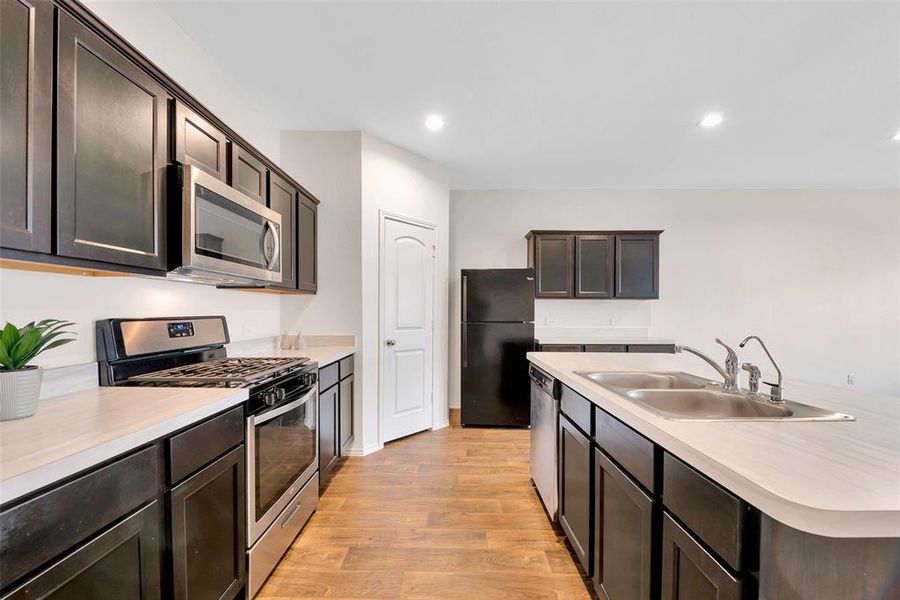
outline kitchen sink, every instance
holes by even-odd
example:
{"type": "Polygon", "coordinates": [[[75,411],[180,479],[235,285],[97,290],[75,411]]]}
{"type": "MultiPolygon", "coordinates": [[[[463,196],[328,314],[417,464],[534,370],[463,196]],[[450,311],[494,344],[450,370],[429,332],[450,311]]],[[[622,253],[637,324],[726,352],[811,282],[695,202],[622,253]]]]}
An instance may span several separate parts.
{"type": "Polygon", "coordinates": [[[780,404],[771,402],[765,397],[747,392],[725,391],[715,382],[685,373],[675,372],[583,372],[576,373],[612,391],[667,419],[685,421],[851,421],[855,417],[786,400],[780,404]]]}
{"type": "Polygon", "coordinates": [[[628,390],[635,389],[661,390],[678,389],[702,389],[713,382],[706,379],[680,372],[578,372],[578,374],[608,388],[615,388],[628,390]]]}

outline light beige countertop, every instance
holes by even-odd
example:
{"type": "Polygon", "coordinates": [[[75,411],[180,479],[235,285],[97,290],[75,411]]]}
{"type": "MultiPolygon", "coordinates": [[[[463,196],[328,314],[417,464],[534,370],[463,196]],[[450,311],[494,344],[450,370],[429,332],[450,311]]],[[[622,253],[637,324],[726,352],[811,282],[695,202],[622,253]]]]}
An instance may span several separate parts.
{"type": "Polygon", "coordinates": [[[101,387],[59,396],[39,402],[37,413],[32,417],[0,423],[0,503],[4,503],[36,490],[199,421],[246,400],[248,396],[246,389],[152,387],[101,387]]]}
{"type": "Polygon", "coordinates": [[[850,422],[689,422],[668,420],[579,375],[574,371],[681,371],[720,380],[714,371],[697,357],[682,354],[560,353],[528,353],[529,360],[580,394],[775,519],[798,530],[829,537],[900,537],[900,397],[858,392],[832,386],[788,380],[785,384],[786,399],[852,415],[858,420],[850,422]]]}
{"type": "MultiPolygon", "coordinates": [[[[235,353],[233,356],[260,356],[283,357],[306,357],[318,363],[320,368],[341,359],[354,354],[356,350],[354,346],[320,346],[310,345],[303,349],[299,350],[292,350],[272,349],[242,353],[235,353]]],[[[228,356],[232,356],[230,352],[228,356]]]]}

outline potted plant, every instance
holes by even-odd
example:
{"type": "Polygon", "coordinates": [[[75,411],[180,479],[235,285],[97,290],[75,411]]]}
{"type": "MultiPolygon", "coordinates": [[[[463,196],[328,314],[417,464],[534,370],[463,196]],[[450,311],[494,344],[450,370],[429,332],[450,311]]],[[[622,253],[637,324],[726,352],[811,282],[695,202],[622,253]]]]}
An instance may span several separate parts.
{"type": "Polygon", "coordinates": [[[17,419],[33,415],[35,411],[40,393],[42,368],[27,364],[41,353],[73,341],[74,337],[61,337],[75,334],[65,329],[74,323],[53,319],[48,319],[36,323],[32,322],[20,328],[8,322],[0,332],[0,421],[17,419]]]}

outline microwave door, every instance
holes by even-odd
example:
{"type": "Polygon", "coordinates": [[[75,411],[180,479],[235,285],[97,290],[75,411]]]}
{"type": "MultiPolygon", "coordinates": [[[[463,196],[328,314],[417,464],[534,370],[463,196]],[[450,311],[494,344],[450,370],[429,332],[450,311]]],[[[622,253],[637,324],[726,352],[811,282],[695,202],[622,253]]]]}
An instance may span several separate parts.
{"type": "Polygon", "coordinates": [[[190,185],[190,226],[189,238],[191,263],[190,267],[213,272],[272,282],[281,282],[280,245],[280,215],[212,177],[192,167],[184,167],[190,178],[185,177],[185,186],[190,185]]]}

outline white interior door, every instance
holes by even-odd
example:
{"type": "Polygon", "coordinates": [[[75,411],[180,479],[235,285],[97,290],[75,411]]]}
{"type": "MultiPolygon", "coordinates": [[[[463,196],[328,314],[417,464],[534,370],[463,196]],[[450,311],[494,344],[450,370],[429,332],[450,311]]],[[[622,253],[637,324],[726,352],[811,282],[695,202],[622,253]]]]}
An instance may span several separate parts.
{"type": "Polygon", "coordinates": [[[387,442],[432,427],[433,335],[435,230],[431,228],[394,219],[386,216],[384,220],[380,262],[382,301],[382,334],[380,407],[382,420],[382,442],[387,442]]]}

